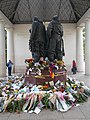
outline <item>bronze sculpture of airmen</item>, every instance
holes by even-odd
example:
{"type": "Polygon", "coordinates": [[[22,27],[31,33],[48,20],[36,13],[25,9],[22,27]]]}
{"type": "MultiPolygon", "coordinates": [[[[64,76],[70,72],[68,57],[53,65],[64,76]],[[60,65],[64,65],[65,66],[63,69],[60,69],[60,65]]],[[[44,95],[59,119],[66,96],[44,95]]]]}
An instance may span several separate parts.
{"type": "Polygon", "coordinates": [[[62,38],[63,34],[63,28],[61,24],[58,19],[58,16],[56,15],[54,16],[53,16],[52,20],[48,25],[47,30],[47,34],[45,31],[45,25],[44,27],[43,22],[39,21],[36,15],[35,17],[34,17],[32,25],[32,29],[30,30],[31,34],[29,42],[29,48],[32,53],[32,57],[34,58],[35,62],[37,62],[41,59],[39,58],[45,58],[45,56],[48,56],[48,58],[52,63],[55,59],[60,60],[62,60],[63,56],[65,56],[64,47],[64,42],[62,38]]]}

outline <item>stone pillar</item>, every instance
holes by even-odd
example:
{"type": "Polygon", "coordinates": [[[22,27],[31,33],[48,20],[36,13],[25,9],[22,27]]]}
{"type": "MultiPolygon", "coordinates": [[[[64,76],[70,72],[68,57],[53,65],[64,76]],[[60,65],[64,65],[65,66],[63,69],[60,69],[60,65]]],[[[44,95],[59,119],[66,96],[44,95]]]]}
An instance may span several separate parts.
{"type": "Polygon", "coordinates": [[[80,71],[84,71],[84,62],[83,49],[83,32],[82,34],[83,27],[79,26],[81,27],[77,27],[76,41],[76,56],[77,70],[80,71]]]}
{"type": "MultiPolygon", "coordinates": [[[[14,47],[13,34],[13,28],[9,27],[11,28],[6,28],[7,34],[7,63],[10,59],[14,64],[14,47]]],[[[15,72],[14,65],[13,67],[13,72],[15,72]]]]}
{"type": "Polygon", "coordinates": [[[5,77],[6,75],[6,64],[5,51],[5,32],[4,25],[3,21],[0,21],[0,77],[5,77]]]}
{"type": "Polygon", "coordinates": [[[85,73],[86,75],[90,75],[90,18],[87,18],[85,25],[85,38],[86,36],[85,43],[85,73]]]}

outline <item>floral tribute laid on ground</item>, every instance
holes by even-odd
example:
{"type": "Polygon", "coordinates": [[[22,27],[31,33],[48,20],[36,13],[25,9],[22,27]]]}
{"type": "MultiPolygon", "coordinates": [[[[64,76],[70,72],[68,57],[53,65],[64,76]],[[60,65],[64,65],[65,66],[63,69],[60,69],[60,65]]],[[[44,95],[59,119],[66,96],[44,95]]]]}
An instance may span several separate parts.
{"type": "Polygon", "coordinates": [[[64,62],[57,61],[54,63],[47,64],[46,62],[42,64],[43,63],[38,63],[38,65],[32,63],[34,62],[30,61],[28,62],[26,61],[24,62],[27,62],[28,68],[27,73],[23,74],[24,75],[12,76],[7,79],[9,80],[0,80],[0,112],[15,112],[19,113],[23,111],[24,112],[33,113],[33,112],[37,114],[41,112],[41,110],[45,109],[46,108],[53,110],[56,110],[61,112],[65,112],[69,110],[73,107],[78,105],[79,104],[87,101],[89,96],[90,96],[90,88],[87,87],[84,83],[84,82],[77,81],[75,78],[71,78],[70,76],[66,75],[66,79],[65,81],[61,81],[59,78],[60,76],[56,73],[55,72],[56,69],[64,69],[65,72],[66,70],[64,63],[63,66],[58,66],[64,62]],[[40,77],[44,77],[46,76],[42,76],[42,71],[44,68],[48,70],[49,70],[50,76],[52,79],[51,81],[47,81],[42,84],[38,84],[26,83],[25,80],[25,75],[28,74],[32,73],[36,73],[36,75],[34,76],[40,77]],[[53,79],[56,77],[54,76],[59,76],[57,81],[54,82],[53,79]],[[63,68],[60,68],[61,67],[63,68]]]}

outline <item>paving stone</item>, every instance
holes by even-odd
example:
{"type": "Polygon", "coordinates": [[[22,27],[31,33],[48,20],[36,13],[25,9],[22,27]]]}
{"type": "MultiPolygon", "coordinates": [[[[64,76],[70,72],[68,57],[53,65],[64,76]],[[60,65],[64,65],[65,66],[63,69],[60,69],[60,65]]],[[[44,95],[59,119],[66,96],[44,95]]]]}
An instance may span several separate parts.
{"type": "Polygon", "coordinates": [[[20,112],[20,120],[27,120],[28,119],[29,120],[30,116],[30,115],[31,114],[27,113],[22,112],[21,114],[20,112]]]}
{"type": "MultiPolygon", "coordinates": [[[[80,108],[85,117],[88,118],[90,118],[90,107],[89,106],[86,108],[82,108],[84,109],[80,108]]],[[[89,119],[89,120],[90,120],[90,119],[89,119]]]]}
{"type": "Polygon", "coordinates": [[[58,118],[56,117],[60,118],[64,118],[63,117],[62,113],[56,111],[52,111],[47,109],[48,110],[42,110],[38,115],[34,114],[34,113],[30,115],[30,120],[36,120],[40,119],[41,120],[41,119],[46,120],[52,120],[50,119],[54,120],[58,118]]]}
{"type": "MultiPolygon", "coordinates": [[[[76,119],[68,118],[70,119],[65,118],[67,119],[59,119],[62,120],[87,120],[85,118],[83,119],[79,118],[81,119],[76,119]]],[[[56,120],[58,120],[57,118],[56,120]]]]}
{"type": "Polygon", "coordinates": [[[89,106],[90,104],[90,98],[89,96],[87,103],[89,106]]]}
{"type": "Polygon", "coordinates": [[[7,112],[3,112],[5,113],[0,113],[0,117],[4,117],[2,116],[6,117],[10,116],[11,113],[7,112]]]}
{"type": "Polygon", "coordinates": [[[20,115],[16,113],[12,113],[9,117],[8,120],[20,120],[20,115]]]}
{"type": "Polygon", "coordinates": [[[0,115],[0,120],[8,120],[8,117],[1,117],[0,115]]]}
{"type": "Polygon", "coordinates": [[[83,119],[81,118],[85,119],[85,117],[81,110],[77,107],[75,108],[75,107],[65,113],[61,113],[63,114],[63,118],[66,119],[73,119],[71,120],[76,119],[83,119]]]}

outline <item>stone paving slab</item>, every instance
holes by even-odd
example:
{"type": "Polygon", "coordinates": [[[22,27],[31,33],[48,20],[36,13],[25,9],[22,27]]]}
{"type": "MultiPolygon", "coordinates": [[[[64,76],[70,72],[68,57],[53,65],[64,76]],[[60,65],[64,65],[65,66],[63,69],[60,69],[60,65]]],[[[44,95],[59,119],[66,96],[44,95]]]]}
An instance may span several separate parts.
{"type": "Polygon", "coordinates": [[[58,115],[60,119],[63,119],[63,116],[61,112],[57,112],[56,110],[52,111],[48,109],[47,110],[43,110],[37,116],[36,114],[32,114],[30,115],[30,120],[32,120],[34,118],[34,120],[37,120],[40,119],[40,120],[43,119],[43,120],[49,120],[50,119],[51,120],[52,119],[52,120],[56,120],[58,115]],[[35,118],[34,117],[35,117],[35,118]]]}
{"type": "Polygon", "coordinates": [[[8,120],[20,120],[20,114],[14,113],[10,113],[10,117],[9,115],[8,120]]]}
{"type": "Polygon", "coordinates": [[[67,119],[82,119],[80,118],[85,119],[85,117],[81,110],[77,107],[73,107],[73,108],[65,113],[62,113],[64,118],[67,119]]]}
{"type": "Polygon", "coordinates": [[[0,120],[8,120],[8,117],[1,117],[0,115],[0,120]]]}
{"type": "Polygon", "coordinates": [[[11,113],[7,112],[3,113],[0,113],[0,117],[9,117],[11,113]]]}
{"type": "Polygon", "coordinates": [[[85,117],[85,118],[89,118],[90,120],[90,107],[86,108],[82,108],[84,109],[80,108],[80,109],[83,114],[85,117]]]}

